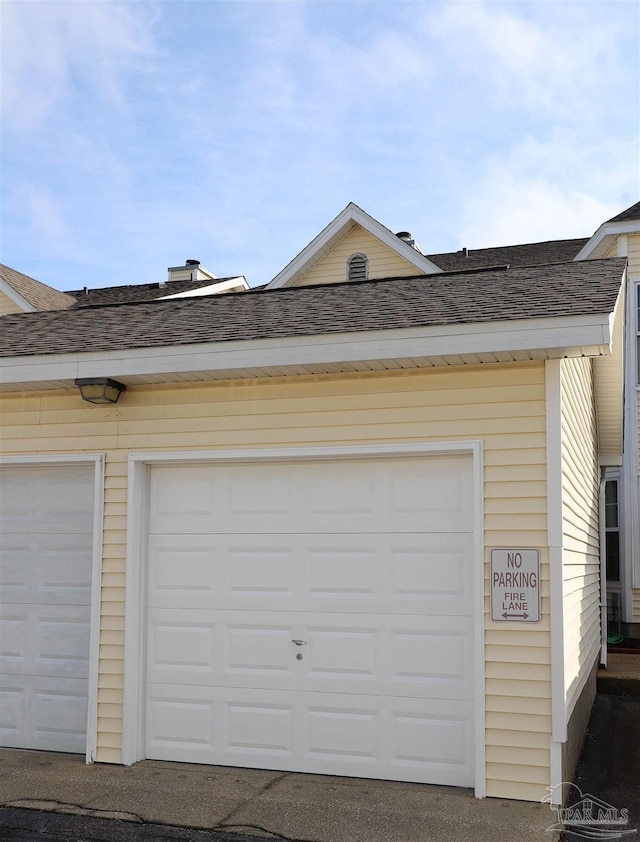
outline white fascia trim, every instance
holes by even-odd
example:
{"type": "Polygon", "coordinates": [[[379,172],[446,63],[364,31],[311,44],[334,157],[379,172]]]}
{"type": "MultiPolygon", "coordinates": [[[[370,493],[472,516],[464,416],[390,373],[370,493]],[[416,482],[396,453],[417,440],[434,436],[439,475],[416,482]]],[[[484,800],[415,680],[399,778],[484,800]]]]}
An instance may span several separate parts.
{"type": "Polygon", "coordinates": [[[103,539],[105,459],[104,453],[95,454],[78,454],[7,456],[0,457],[0,466],[49,466],[54,465],[62,467],[66,465],[89,464],[94,466],[94,480],[93,497],[94,501],[93,522],[91,593],[89,654],[87,729],[85,758],[88,765],[96,760],[98,715],[97,708],[97,700],[99,669],[99,649],[101,594],[102,553],[103,539]]]}
{"type": "Polygon", "coordinates": [[[239,287],[243,290],[247,290],[249,288],[246,280],[244,276],[238,276],[207,286],[203,286],[192,290],[188,290],[178,293],[166,295],[162,296],[154,300],[164,300],[186,298],[199,297],[219,294],[231,289],[239,287]]]}
{"type": "Polygon", "coordinates": [[[443,442],[416,442],[392,444],[289,448],[269,448],[236,450],[163,452],[149,453],[141,452],[129,454],[127,521],[129,525],[127,543],[125,601],[125,656],[122,761],[127,766],[144,759],[144,668],[146,569],[146,539],[148,514],[149,469],[154,464],[181,463],[206,463],[244,461],[274,461],[343,458],[380,458],[398,456],[416,456],[432,454],[467,453],[472,456],[474,493],[474,557],[478,563],[474,564],[474,622],[475,644],[474,654],[475,730],[475,796],[482,799],[486,793],[485,766],[485,712],[483,518],[483,446],[480,440],[443,442]]]}
{"type": "Polygon", "coordinates": [[[593,253],[606,237],[640,232],[640,220],[629,220],[615,223],[605,223],[598,229],[587,243],[583,247],[574,258],[574,262],[586,259],[593,253]]]}
{"type": "MultiPolygon", "coordinates": [[[[560,360],[550,360],[545,363],[546,438],[547,448],[546,464],[547,480],[547,537],[549,557],[551,656],[552,720],[552,742],[564,743],[567,739],[566,692],[565,682],[563,540],[562,441],[562,373],[560,360]]],[[[552,746],[552,757],[558,757],[552,746]]]]}
{"type": "Polygon", "coordinates": [[[377,361],[472,354],[524,351],[547,351],[558,356],[608,355],[612,338],[609,314],[437,326],[425,328],[384,330],[211,343],[98,352],[14,357],[0,360],[1,381],[7,384],[67,380],[89,376],[119,377],[204,371],[219,371],[294,366],[309,364],[377,361]]]}
{"type": "Polygon", "coordinates": [[[418,274],[439,274],[442,270],[420,253],[396,236],[391,231],[352,202],[346,208],[315,237],[265,288],[272,289],[283,287],[309,264],[313,262],[314,256],[343,232],[346,234],[355,223],[396,252],[416,268],[418,274]]]}
{"type": "Polygon", "coordinates": [[[37,312],[37,309],[21,295],[6,281],[0,277],[0,291],[4,292],[13,302],[25,312],[37,312]]]}

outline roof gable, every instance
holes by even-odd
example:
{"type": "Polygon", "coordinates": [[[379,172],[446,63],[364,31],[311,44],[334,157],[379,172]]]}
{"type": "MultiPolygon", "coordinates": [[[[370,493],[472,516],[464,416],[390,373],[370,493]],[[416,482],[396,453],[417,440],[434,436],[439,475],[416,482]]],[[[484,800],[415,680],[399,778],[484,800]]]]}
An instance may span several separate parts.
{"type": "MultiPolygon", "coordinates": [[[[351,203],[328,225],[267,285],[266,289],[305,285],[301,282],[309,273],[357,227],[364,233],[368,235],[404,266],[409,267],[400,274],[429,274],[441,272],[440,268],[414,248],[353,203],[351,203]]],[[[343,272],[334,279],[336,283],[345,280],[343,272]]]]}
{"type": "Polygon", "coordinates": [[[300,287],[321,284],[345,282],[349,280],[347,263],[352,256],[358,254],[366,258],[367,270],[366,281],[388,277],[403,277],[416,275],[416,267],[357,223],[345,235],[340,241],[299,279],[288,285],[300,287]]]}
{"type": "Polygon", "coordinates": [[[639,202],[602,224],[575,257],[574,260],[596,259],[607,256],[619,235],[640,232],[640,202],[639,202]]]}
{"type": "Polygon", "coordinates": [[[0,263],[0,290],[9,298],[24,312],[66,310],[74,305],[73,297],[61,292],[7,266],[0,263]]]}

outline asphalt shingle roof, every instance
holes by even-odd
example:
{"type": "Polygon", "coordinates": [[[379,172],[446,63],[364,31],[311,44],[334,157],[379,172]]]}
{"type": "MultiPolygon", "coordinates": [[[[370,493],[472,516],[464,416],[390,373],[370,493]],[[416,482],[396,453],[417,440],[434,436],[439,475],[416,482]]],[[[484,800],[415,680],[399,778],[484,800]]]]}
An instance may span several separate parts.
{"type": "Polygon", "coordinates": [[[606,222],[617,222],[631,220],[640,220],[640,202],[638,202],[612,218],[606,222]]]}
{"type": "Polygon", "coordinates": [[[588,242],[588,238],[559,240],[499,247],[476,249],[468,249],[466,255],[461,251],[427,255],[428,259],[444,271],[454,271],[467,269],[486,268],[493,266],[508,265],[513,267],[530,266],[558,263],[573,260],[584,245],[588,242]]]}
{"type": "Polygon", "coordinates": [[[71,308],[74,304],[73,298],[66,294],[46,285],[35,279],[0,263],[0,277],[30,304],[39,311],[61,310],[71,308]]]}
{"type": "Polygon", "coordinates": [[[3,317],[0,341],[0,357],[104,351],[239,340],[251,340],[338,333],[546,317],[609,313],[614,309],[626,261],[620,258],[459,274],[439,274],[339,284],[236,293],[217,296],[87,308],[57,312],[10,315],[3,317]]]}

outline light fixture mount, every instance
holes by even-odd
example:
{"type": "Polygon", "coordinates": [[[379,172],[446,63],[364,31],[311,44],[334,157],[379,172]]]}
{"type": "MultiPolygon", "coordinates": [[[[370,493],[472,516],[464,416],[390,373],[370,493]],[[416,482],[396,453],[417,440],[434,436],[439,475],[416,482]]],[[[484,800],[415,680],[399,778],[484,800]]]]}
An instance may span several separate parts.
{"type": "Polygon", "coordinates": [[[106,377],[92,377],[90,378],[79,378],[75,380],[75,384],[79,389],[81,396],[83,400],[95,404],[113,404],[117,402],[121,393],[126,388],[125,385],[113,379],[106,377]]]}

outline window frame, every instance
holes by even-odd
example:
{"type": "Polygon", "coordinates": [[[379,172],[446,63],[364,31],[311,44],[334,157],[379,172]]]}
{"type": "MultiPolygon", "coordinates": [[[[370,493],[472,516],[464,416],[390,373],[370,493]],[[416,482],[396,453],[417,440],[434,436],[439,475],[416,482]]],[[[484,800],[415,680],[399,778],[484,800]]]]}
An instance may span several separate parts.
{"type": "Polygon", "coordinates": [[[619,586],[621,582],[622,564],[622,541],[620,493],[621,489],[621,479],[619,474],[608,476],[605,481],[605,496],[604,500],[605,510],[604,524],[605,538],[605,559],[606,579],[607,585],[615,585],[619,586]],[[617,564],[617,578],[610,578],[609,553],[609,547],[607,537],[611,534],[617,534],[618,555],[617,564]],[[608,522],[607,499],[607,487],[611,484],[615,485],[615,524],[611,526],[608,522]]]}

